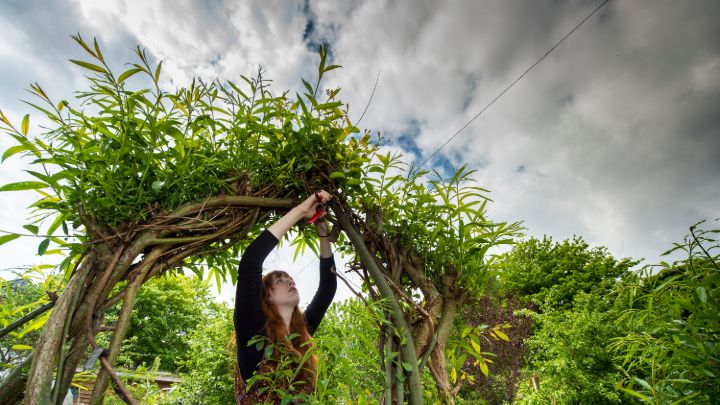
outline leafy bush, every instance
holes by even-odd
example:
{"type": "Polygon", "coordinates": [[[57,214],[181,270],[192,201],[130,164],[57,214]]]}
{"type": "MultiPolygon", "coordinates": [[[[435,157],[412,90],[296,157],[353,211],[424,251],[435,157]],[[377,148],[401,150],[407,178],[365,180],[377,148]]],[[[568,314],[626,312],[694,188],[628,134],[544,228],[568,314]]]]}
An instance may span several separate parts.
{"type": "Polygon", "coordinates": [[[542,314],[525,311],[537,324],[536,332],[528,339],[527,344],[531,354],[525,373],[533,378],[525,379],[517,395],[518,402],[527,404],[555,402],[560,403],[600,404],[619,403],[621,398],[614,388],[615,384],[622,376],[613,363],[613,355],[605,348],[611,339],[621,335],[623,329],[615,323],[619,313],[612,303],[594,295],[585,293],[579,293],[573,297],[574,307],[570,309],[550,310],[542,314]],[[533,387],[532,379],[539,383],[539,389],[533,387]]]}
{"type": "Polygon", "coordinates": [[[671,264],[665,262],[642,269],[629,281],[623,296],[629,308],[624,311],[618,322],[627,329],[624,335],[613,340],[611,347],[625,377],[618,385],[619,389],[647,403],[673,403],[689,401],[696,403],[715,403],[720,396],[720,352],[718,342],[720,335],[720,270],[717,252],[720,246],[715,236],[720,230],[703,230],[696,224],[682,243],[667,251],[665,255],[678,251],[684,252],[688,258],[671,264]]]}

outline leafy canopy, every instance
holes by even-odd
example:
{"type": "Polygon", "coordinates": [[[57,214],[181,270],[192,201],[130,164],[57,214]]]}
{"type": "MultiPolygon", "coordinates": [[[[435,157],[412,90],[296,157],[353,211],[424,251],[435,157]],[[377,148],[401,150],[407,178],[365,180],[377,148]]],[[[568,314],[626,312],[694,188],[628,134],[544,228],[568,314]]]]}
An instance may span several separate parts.
{"type": "Polygon", "coordinates": [[[507,253],[498,266],[500,282],[502,290],[515,294],[540,306],[543,310],[552,309],[568,309],[572,307],[575,295],[581,292],[602,294],[609,291],[618,280],[629,273],[629,269],[639,262],[626,258],[617,261],[604,247],[591,248],[580,236],[560,242],[553,242],[552,238],[545,236],[542,240],[531,238],[516,245],[511,252],[507,253]]]}

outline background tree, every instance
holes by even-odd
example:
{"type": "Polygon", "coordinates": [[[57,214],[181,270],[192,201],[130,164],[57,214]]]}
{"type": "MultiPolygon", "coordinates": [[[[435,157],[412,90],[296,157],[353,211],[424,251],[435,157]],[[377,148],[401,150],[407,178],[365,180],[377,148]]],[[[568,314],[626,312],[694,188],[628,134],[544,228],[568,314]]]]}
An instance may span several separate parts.
{"type": "Polygon", "coordinates": [[[626,402],[628,398],[615,390],[615,384],[623,377],[613,362],[613,356],[607,348],[608,342],[622,334],[622,327],[615,322],[621,311],[613,306],[613,302],[593,294],[579,292],[573,298],[573,307],[569,309],[550,309],[541,314],[525,312],[537,323],[533,335],[526,341],[530,355],[524,371],[529,378],[525,378],[516,397],[519,403],[535,404],[539,402],[554,403],[608,404],[626,402]]]}
{"type": "MultiPolygon", "coordinates": [[[[147,281],[139,290],[127,335],[118,360],[124,367],[135,368],[143,364],[150,366],[159,358],[159,369],[176,373],[182,369],[181,361],[189,350],[189,334],[209,319],[217,309],[209,290],[209,286],[197,277],[187,277],[181,274],[168,275],[147,281]]],[[[110,324],[117,318],[120,308],[116,306],[107,310],[106,320],[110,324]]]]}
{"type": "Polygon", "coordinates": [[[525,377],[517,397],[527,402],[542,401],[593,403],[617,402],[620,398],[613,387],[619,378],[607,346],[611,339],[620,335],[621,331],[614,321],[619,313],[611,297],[621,278],[630,274],[630,268],[639,262],[628,259],[617,260],[603,247],[592,248],[579,237],[555,243],[551,238],[545,237],[541,240],[531,238],[518,244],[499,261],[498,268],[500,290],[515,294],[528,303],[539,306],[537,312],[530,310],[521,311],[535,322],[527,343],[530,353],[524,366],[525,377]]]}
{"type": "Polygon", "coordinates": [[[57,277],[48,276],[45,272],[51,266],[40,265],[27,268],[18,278],[7,280],[0,280],[0,347],[0,403],[12,403],[22,398],[22,390],[19,383],[23,381],[31,360],[32,347],[38,339],[40,330],[47,318],[48,311],[54,304],[53,300],[57,297],[56,292],[60,287],[60,282],[57,277]]]}
{"type": "Polygon", "coordinates": [[[602,294],[611,290],[619,279],[629,274],[630,269],[640,262],[627,258],[617,260],[603,247],[591,248],[580,236],[560,242],[553,242],[552,238],[545,236],[542,240],[531,238],[515,246],[511,252],[504,256],[498,267],[499,280],[502,290],[518,295],[527,302],[531,302],[541,307],[541,310],[572,308],[574,296],[580,292],[602,294]]]}
{"type": "Polygon", "coordinates": [[[0,281],[0,322],[3,336],[0,340],[0,359],[3,369],[8,369],[22,362],[27,352],[37,339],[39,332],[37,325],[25,325],[20,330],[9,331],[8,327],[15,321],[48,303],[49,297],[43,285],[37,284],[31,280],[23,278],[0,281]]]}
{"type": "Polygon", "coordinates": [[[236,359],[236,354],[231,336],[234,330],[233,321],[233,309],[225,304],[217,304],[206,319],[190,332],[188,339],[188,351],[177,361],[181,364],[182,374],[182,382],[173,396],[182,403],[191,404],[229,404],[234,402],[234,374],[236,359]]]}

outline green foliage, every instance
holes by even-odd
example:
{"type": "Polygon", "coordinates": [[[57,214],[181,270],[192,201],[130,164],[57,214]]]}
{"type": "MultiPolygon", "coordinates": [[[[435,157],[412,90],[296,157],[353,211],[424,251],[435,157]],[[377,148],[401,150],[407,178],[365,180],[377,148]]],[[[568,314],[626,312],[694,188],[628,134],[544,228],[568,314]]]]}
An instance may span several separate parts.
{"type": "Polygon", "coordinates": [[[218,305],[215,311],[202,322],[197,328],[190,332],[188,341],[189,349],[182,360],[182,369],[188,371],[182,373],[182,382],[174,395],[180,403],[189,404],[229,404],[234,403],[234,373],[236,361],[236,353],[234,343],[230,341],[234,330],[233,323],[233,309],[224,305],[218,305]]]}
{"type": "Polygon", "coordinates": [[[500,336],[489,339],[483,334],[482,347],[484,351],[492,353],[491,362],[486,361],[485,370],[473,361],[466,361],[462,371],[467,374],[467,378],[471,383],[458,394],[468,399],[473,398],[482,398],[492,404],[509,403],[514,400],[521,374],[521,370],[527,356],[527,347],[526,340],[531,335],[532,320],[525,316],[521,316],[516,312],[524,307],[516,296],[497,297],[487,295],[471,302],[462,313],[466,325],[471,325],[482,328],[487,325],[503,325],[502,331],[506,334],[506,339],[500,336]]]}
{"type": "MultiPolygon", "coordinates": [[[[40,197],[31,207],[36,214],[29,225],[39,228],[46,217],[53,218],[39,247],[39,253],[46,253],[50,242],[69,250],[74,261],[86,248],[87,226],[123,232],[186,203],[201,201],[211,196],[238,194],[295,198],[320,188],[350,192],[356,189],[365,164],[374,150],[367,135],[359,137],[338,97],[340,89],[322,89],[320,84],[324,74],[340,66],[326,64],[327,48],[321,48],[317,83],[312,87],[305,81],[307,92],[301,95],[274,94],[261,71],[254,77],[240,76],[239,83],[193,80],[190,86],[172,91],[160,87],[161,63],[154,65],[144,50],[136,49],[137,60],[124,72],[113,72],[96,43],[89,44],[78,35],[75,40],[87,53],[88,60],[71,60],[85,72],[89,87],[78,92],[75,100],[53,101],[36,82],[29,91],[38,99],[28,102],[50,122],[50,126],[37,135],[30,127],[30,118],[27,114],[18,127],[0,112],[0,128],[16,143],[3,152],[3,160],[18,155],[29,161],[32,180],[3,185],[0,191],[36,190],[40,197]],[[59,229],[72,238],[69,242],[56,236],[59,229]],[[334,172],[343,173],[343,177],[328,178],[334,172]]],[[[200,274],[203,262],[218,282],[232,276],[238,249],[225,246],[212,254],[190,257],[188,265],[200,274]]],[[[18,234],[3,235],[0,243],[7,242],[18,234]]],[[[60,269],[69,272],[71,262],[66,260],[60,269]]]]}
{"type": "Polygon", "coordinates": [[[621,398],[613,386],[621,377],[613,365],[612,356],[606,349],[609,340],[621,335],[621,327],[614,322],[622,308],[616,309],[608,295],[615,291],[618,280],[629,273],[629,268],[638,262],[629,259],[615,260],[604,247],[591,248],[579,237],[557,243],[546,237],[541,240],[533,238],[519,243],[498,262],[500,287],[502,291],[518,295],[522,299],[539,307],[540,311],[522,310],[518,313],[530,316],[534,323],[533,334],[527,341],[529,355],[524,369],[526,377],[521,384],[516,399],[529,403],[556,401],[558,403],[617,403],[621,398]],[[530,376],[539,381],[539,391],[533,386],[530,376]]]}
{"type": "Polygon", "coordinates": [[[377,343],[377,335],[380,322],[385,322],[382,309],[382,303],[372,303],[368,306],[357,298],[331,305],[314,337],[319,352],[318,377],[316,388],[316,400],[327,403],[339,403],[344,400],[362,403],[373,403],[378,401],[383,391],[383,374],[381,369],[377,343]]]}
{"type": "MultiPolygon", "coordinates": [[[[150,368],[143,365],[132,371],[123,373],[121,379],[135,400],[143,404],[152,405],[163,405],[178,404],[174,390],[168,391],[162,391],[155,381],[155,378],[159,372],[160,360],[156,359],[150,368]]],[[[126,403],[111,390],[108,390],[108,393],[104,399],[102,404],[117,405],[121,405],[126,403]]]]}
{"type": "MultiPolygon", "coordinates": [[[[46,276],[44,272],[47,268],[53,266],[39,265],[25,270],[23,277],[12,280],[6,280],[0,279],[0,328],[5,328],[15,321],[48,303],[50,298],[47,292],[56,292],[60,287],[57,278],[46,276]]],[[[23,360],[26,354],[30,352],[38,337],[40,330],[45,323],[49,315],[49,311],[29,321],[0,339],[0,367],[5,368],[11,368],[23,360]]]]}
{"type": "Polygon", "coordinates": [[[489,374],[489,365],[493,363],[494,354],[481,350],[485,343],[491,339],[509,342],[509,338],[503,330],[509,328],[510,324],[501,324],[491,327],[485,324],[472,326],[463,322],[459,329],[458,333],[452,334],[448,342],[447,354],[448,368],[450,371],[450,381],[455,384],[460,380],[466,380],[471,384],[475,382],[475,376],[467,372],[464,366],[468,363],[473,367],[478,367],[486,379],[489,374]]]}
{"type": "MultiPolygon", "coordinates": [[[[158,358],[161,370],[176,372],[181,370],[181,361],[190,349],[189,336],[193,330],[204,323],[217,309],[217,304],[213,304],[207,283],[196,277],[187,277],[181,275],[169,275],[153,279],[143,285],[139,290],[127,335],[118,361],[126,367],[134,369],[144,364],[151,366],[158,358]]],[[[106,312],[107,319],[110,324],[117,318],[120,304],[106,312]]]]}
{"type": "Polygon", "coordinates": [[[716,236],[720,231],[702,229],[696,225],[690,228],[691,234],[665,254],[680,250],[688,256],[684,260],[670,264],[663,262],[656,268],[648,267],[639,271],[636,276],[629,278],[624,293],[620,297],[628,307],[618,320],[627,332],[613,340],[611,347],[616,356],[616,361],[625,375],[625,380],[618,384],[618,388],[646,403],[658,404],[688,402],[697,403],[715,403],[720,396],[718,381],[720,374],[720,352],[718,348],[718,338],[720,334],[720,269],[717,251],[720,247],[716,236]]]}
{"type": "MultiPolygon", "coordinates": [[[[308,347],[305,353],[301,355],[287,350],[293,340],[298,337],[298,333],[290,333],[283,342],[271,342],[264,336],[259,335],[254,337],[248,342],[248,346],[255,346],[257,350],[263,351],[263,361],[272,362],[270,369],[263,372],[256,373],[247,380],[247,390],[256,390],[261,395],[269,394],[273,398],[278,398],[282,405],[290,404],[294,401],[305,403],[312,400],[312,396],[301,391],[310,381],[302,380],[302,372],[306,367],[311,356],[317,355],[317,347],[311,342],[306,343],[308,347]]],[[[262,405],[272,405],[272,403],[263,401],[262,405]]]]}
{"type": "Polygon", "coordinates": [[[516,245],[498,264],[500,282],[504,291],[515,294],[540,306],[541,310],[562,309],[569,309],[573,307],[573,297],[580,292],[592,293],[601,295],[611,290],[618,279],[628,274],[630,268],[639,262],[626,258],[618,261],[610,255],[605,247],[592,248],[578,236],[555,244],[550,237],[545,237],[541,240],[531,238],[516,245]]]}
{"type": "Polygon", "coordinates": [[[366,170],[370,174],[362,179],[362,192],[350,203],[361,212],[365,212],[374,231],[383,235],[389,240],[398,240],[402,250],[412,252],[405,266],[417,267],[438,286],[443,286],[448,282],[446,275],[457,273],[459,278],[458,283],[467,292],[477,294],[483,291],[494,258],[486,253],[494,246],[513,243],[512,237],[519,235],[519,223],[492,222],[486,215],[487,191],[479,186],[472,178],[474,172],[462,166],[447,180],[435,171],[432,175],[427,171],[419,170],[402,162],[402,155],[376,154],[366,170]]]}
{"type": "Polygon", "coordinates": [[[581,292],[573,296],[574,306],[569,309],[552,309],[540,314],[523,310],[537,322],[536,332],[527,342],[530,353],[529,363],[525,371],[529,375],[535,375],[539,380],[539,391],[535,391],[530,380],[526,380],[521,386],[516,398],[521,403],[571,403],[596,404],[619,403],[621,398],[614,386],[622,377],[621,373],[614,367],[612,354],[606,349],[608,342],[622,333],[622,327],[614,322],[620,313],[612,304],[594,295],[581,292]]]}

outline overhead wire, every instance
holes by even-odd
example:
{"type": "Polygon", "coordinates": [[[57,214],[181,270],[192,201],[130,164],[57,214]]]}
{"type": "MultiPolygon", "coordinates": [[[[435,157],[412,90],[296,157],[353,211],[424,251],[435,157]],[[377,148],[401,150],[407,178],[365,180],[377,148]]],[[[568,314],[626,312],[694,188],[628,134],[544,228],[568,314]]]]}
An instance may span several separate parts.
{"type": "Polygon", "coordinates": [[[439,147],[427,158],[418,166],[418,169],[433,158],[433,157],[456,137],[475,120],[518,82],[529,72],[544,59],[555,49],[571,35],[607,3],[611,0],[605,0],[599,5],[593,11],[577,24],[564,36],[556,43],[541,57],[504,89],[452,136],[439,147]]]}
{"type": "Polygon", "coordinates": [[[368,101],[360,117],[356,123],[354,124],[357,128],[364,117],[373,98],[378,84],[381,71],[379,70],[377,74],[375,83],[368,101]]]}

